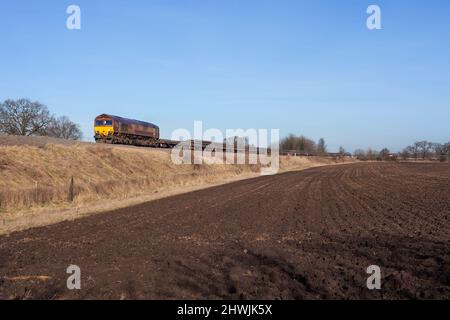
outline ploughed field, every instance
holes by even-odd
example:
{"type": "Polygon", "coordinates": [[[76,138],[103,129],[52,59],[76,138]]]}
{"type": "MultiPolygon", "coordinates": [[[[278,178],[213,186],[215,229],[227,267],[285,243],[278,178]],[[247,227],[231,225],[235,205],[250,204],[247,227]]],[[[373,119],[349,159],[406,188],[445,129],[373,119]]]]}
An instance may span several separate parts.
{"type": "Polygon", "coordinates": [[[0,237],[0,298],[70,299],[75,298],[131,299],[216,298],[261,299],[315,299],[450,298],[450,164],[425,163],[360,163],[356,164],[323,167],[242,181],[160,200],[81,219],[0,237]],[[81,267],[81,290],[69,291],[66,286],[67,267],[73,264],[81,267]],[[382,271],[381,290],[369,290],[365,284],[369,275],[365,270],[371,265],[378,265],[382,271]]]}

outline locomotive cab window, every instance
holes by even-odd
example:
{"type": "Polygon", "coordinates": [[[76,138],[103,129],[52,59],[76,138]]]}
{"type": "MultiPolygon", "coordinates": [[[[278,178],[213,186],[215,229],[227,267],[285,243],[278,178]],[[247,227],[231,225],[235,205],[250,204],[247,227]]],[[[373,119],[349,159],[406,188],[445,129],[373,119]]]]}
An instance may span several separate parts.
{"type": "Polygon", "coordinates": [[[112,126],[113,122],[112,124],[112,120],[97,120],[96,122],[96,126],[112,126]]]}

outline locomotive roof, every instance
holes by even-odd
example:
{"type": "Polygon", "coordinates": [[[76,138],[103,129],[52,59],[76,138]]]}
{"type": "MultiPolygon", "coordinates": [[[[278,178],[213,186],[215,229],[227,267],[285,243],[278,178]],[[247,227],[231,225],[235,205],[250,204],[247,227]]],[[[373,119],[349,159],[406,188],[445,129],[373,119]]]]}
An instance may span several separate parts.
{"type": "Polygon", "coordinates": [[[147,122],[131,119],[121,117],[107,114],[103,114],[101,115],[100,115],[95,119],[100,118],[108,118],[126,124],[132,124],[141,125],[154,128],[159,128],[157,125],[147,122]]]}

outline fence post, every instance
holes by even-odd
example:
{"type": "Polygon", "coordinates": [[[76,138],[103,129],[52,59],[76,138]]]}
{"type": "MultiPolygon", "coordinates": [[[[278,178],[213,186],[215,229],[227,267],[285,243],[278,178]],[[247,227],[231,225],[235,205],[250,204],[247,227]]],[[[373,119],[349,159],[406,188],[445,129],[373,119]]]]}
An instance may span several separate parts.
{"type": "Polygon", "coordinates": [[[38,196],[39,198],[38,187],[38,182],[36,179],[35,184],[35,203],[38,203],[39,201],[38,196]]]}
{"type": "Polygon", "coordinates": [[[69,202],[73,202],[74,198],[74,177],[72,176],[70,181],[68,194],[68,198],[69,202]]]}

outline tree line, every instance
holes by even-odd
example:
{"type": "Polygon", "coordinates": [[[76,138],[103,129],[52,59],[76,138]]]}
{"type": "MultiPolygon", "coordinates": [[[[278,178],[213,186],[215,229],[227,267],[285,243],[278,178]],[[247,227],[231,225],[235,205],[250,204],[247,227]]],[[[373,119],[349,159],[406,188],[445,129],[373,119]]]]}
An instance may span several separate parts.
{"type": "MultiPolygon", "coordinates": [[[[321,138],[316,142],[313,140],[302,135],[296,136],[298,135],[290,134],[286,137],[280,141],[280,150],[283,152],[294,152],[311,154],[324,155],[328,153],[327,145],[324,138],[321,138]]],[[[339,149],[339,154],[343,155],[351,155],[341,146],[339,149]]]]}
{"type": "Polygon", "coordinates": [[[407,147],[400,153],[400,157],[403,159],[411,158],[416,160],[419,159],[424,159],[422,160],[433,158],[437,158],[442,161],[446,161],[450,156],[450,142],[444,143],[435,143],[427,141],[419,141],[407,147]]]}
{"type": "MultiPolygon", "coordinates": [[[[361,149],[356,149],[353,154],[354,157],[363,161],[391,161],[412,159],[416,160],[423,159],[421,160],[431,159],[443,161],[450,159],[450,142],[444,143],[435,143],[427,141],[419,141],[405,148],[400,153],[393,153],[388,148],[384,148],[379,151],[371,148],[365,150],[361,149]]],[[[329,154],[324,138],[320,138],[317,142],[302,135],[289,134],[289,135],[280,141],[280,148],[281,152],[294,152],[315,155],[324,155],[329,154]]],[[[352,156],[342,147],[340,146],[338,154],[345,156],[352,156]]]]}
{"type": "Polygon", "coordinates": [[[79,125],[73,122],[66,116],[57,117],[51,114],[46,106],[38,102],[33,102],[28,99],[20,99],[16,100],[8,99],[0,104],[0,134],[18,135],[25,136],[46,136],[74,140],[81,140],[82,134],[79,125]]]}
{"type": "Polygon", "coordinates": [[[370,148],[366,150],[359,149],[355,150],[354,155],[357,159],[365,161],[373,160],[384,161],[393,160],[391,161],[412,159],[417,160],[427,160],[431,159],[438,160],[443,162],[448,160],[450,157],[450,142],[444,143],[435,143],[424,140],[425,141],[418,141],[413,144],[408,146],[398,153],[391,153],[386,147],[380,151],[375,150],[370,148]]]}

